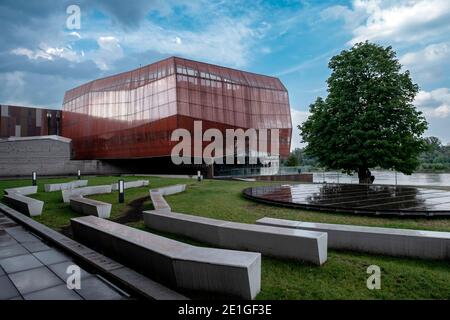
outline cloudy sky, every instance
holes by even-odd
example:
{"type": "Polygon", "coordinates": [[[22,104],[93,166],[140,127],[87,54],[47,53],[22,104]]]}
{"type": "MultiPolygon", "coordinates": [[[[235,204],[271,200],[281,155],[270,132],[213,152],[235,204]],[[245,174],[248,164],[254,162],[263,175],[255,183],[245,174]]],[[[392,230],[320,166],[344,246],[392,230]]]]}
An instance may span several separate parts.
{"type": "MultiPolygon", "coordinates": [[[[0,104],[39,106],[60,109],[64,91],[93,79],[139,67],[172,55],[184,57],[279,77],[289,90],[294,126],[300,124],[307,117],[308,106],[318,96],[326,96],[326,80],[329,74],[327,63],[332,56],[360,41],[368,40],[385,45],[392,45],[405,69],[409,69],[421,89],[415,103],[424,113],[431,126],[426,135],[436,135],[446,144],[450,142],[450,0],[339,0],[231,1],[133,0],[76,1],[46,0],[0,0],[0,104]],[[67,8],[71,5],[78,5],[82,11],[80,29],[68,29],[67,24],[67,8]]],[[[301,144],[297,129],[294,133],[293,148],[301,144]]]]}

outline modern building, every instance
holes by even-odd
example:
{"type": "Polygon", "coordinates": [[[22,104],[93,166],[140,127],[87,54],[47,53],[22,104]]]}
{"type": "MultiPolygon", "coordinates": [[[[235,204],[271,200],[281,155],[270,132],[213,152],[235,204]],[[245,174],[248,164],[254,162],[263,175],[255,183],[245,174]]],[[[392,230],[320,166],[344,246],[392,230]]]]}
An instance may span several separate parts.
{"type": "Polygon", "coordinates": [[[19,106],[0,105],[0,138],[37,136],[50,135],[60,135],[60,127],[61,111],[49,109],[35,108],[19,106]]]}
{"type": "MultiPolygon", "coordinates": [[[[96,164],[88,162],[95,160],[105,168],[112,168],[126,172],[135,171],[147,173],[195,173],[199,170],[208,175],[248,174],[274,173],[278,170],[279,160],[289,155],[292,130],[288,93],[280,79],[175,57],[166,59],[131,71],[92,81],[70,90],[65,93],[62,111],[1,105],[0,138],[15,137],[2,145],[7,149],[22,143],[17,152],[25,150],[23,144],[36,151],[43,140],[33,138],[22,140],[16,138],[57,135],[70,139],[63,143],[70,143],[70,150],[65,157],[65,164],[68,158],[74,161],[86,161],[89,173],[96,164]],[[267,153],[259,154],[260,162],[250,165],[248,157],[255,153],[246,139],[245,163],[235,161],[235,165],[174,165],[171,160],[171,151],[178,141],[170,141],[175,129],[186,129],[194,137],[194,121],[201,121],[203,132],[211,128],[217,129],[225,135],[225,129],[255,129],[260,143],[265,141],[268,146],[267,153]],[[279,129],[279,154],[271,149],[271,129],[279,129]]],[[[45,140],[56,148],[63,142],[52,139],[45,140]]],[[[8,159],[3,159],[5,169],[8,165],[8,159]]],[[[33,154],[28,154],[28,160],[32,162],[33,154]]],[[[211,142],[207,141],[202,144],[204,148],[211,142]]],[[[233,156],[237,155],[234,149],[233,156]]]]}
{"type": "Polygon", "coordinates": [[[225,133],[225,129],[280,129],[279,149],[280,157],[287,157],[290,150],[292,128],[288,92],[279,79],[271,77],[218,66],[175,57],[166,59],[131,71],[92,81],[66,92],[63,104],[62,127],[62,135],[72,139],[74,159],[94,159],[121,160],[140,159],[143,166],[153,163],[170,165],[171,150],[178,143],[171,140],[171,133],[178,128],[184,128],[193,134],[194,121],[201,120],[203,129],[216,128],[225,133]]]}

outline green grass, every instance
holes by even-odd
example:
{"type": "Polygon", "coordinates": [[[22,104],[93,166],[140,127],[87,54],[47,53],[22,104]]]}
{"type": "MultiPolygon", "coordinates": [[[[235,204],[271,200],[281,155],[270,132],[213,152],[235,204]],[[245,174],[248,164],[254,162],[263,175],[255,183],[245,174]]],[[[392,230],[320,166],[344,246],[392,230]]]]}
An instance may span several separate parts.
{"type": "MultiPolygon", "coordinates": [[[[329,251],[328,255],[328,260],[324,266],[318,267],[307,264],[263,257],[262,268],[262,289],[257,299],[450,299],[450,265],[448,261],[429,261],[389,257],[348,252],[329,251]],[[367,275],[366,270],[369,265],[378,265],[382,270],[382,290],[367,290],[366,283],[367,275]]],[[[267,185],[268,181],[251,183],[235,181],[222,181],[206,180],[200,183],[194,180],[149,177],[151,188],[182,183],[190,184],[185,193],[166,197],[174,211],[233,221],[253,223],[258,219],[266,216],[307,221],[430,230],[443,231],[450,231],[450,219],[427,219],[385,218],[307,211],[269,206],[252,202],[244,198],[241,193],[244,188],[259,185],[267,185]]],[[[61,192],[43,193],[43,184],[74,180],[71,178],[65,179],[39,179],[39,193],[33,197],[45,201],[44,212],[36,220],[58,230],[69,225],[69,219],[78,215],[70,210],[69,205],[62,203],[61,192]]],[[[112,220],[121,216],[129,209],[129,202],[147,196],[149,187],[126,190],[126,204],[119,204],[117,193],[93,196],[92,198],[112,203],[112,220]]],[[[116,182],[120,177],[88,177],[89,185],[98,185],[116,182]]],[[[25,185],[29,185],[29,180],[0,181],[0,193],[4,188],[25,185]]],[[[131,226],[149,231],[141,221],[128,224],[131,226]]],[[[194,241],[169,234],[162,234],[178,240],[198,244],[194,241]]],[[[152,209],[151,203],[148,199],[144,204],[144,209],[152,209]]],[[[126,180],[144,179],[141,177],[122,177],[126,180]]]]}

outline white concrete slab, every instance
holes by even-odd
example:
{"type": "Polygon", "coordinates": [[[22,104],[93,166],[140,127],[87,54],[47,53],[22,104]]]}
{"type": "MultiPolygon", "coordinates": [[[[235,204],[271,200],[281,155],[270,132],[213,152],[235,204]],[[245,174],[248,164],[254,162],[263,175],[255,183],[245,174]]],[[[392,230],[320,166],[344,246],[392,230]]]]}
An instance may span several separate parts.
{"type": "Polygon", "coordinates": [[[171,209],[169,205],[164,198],[161,192],[159,191],[154,190],[150,190],[150,197],[155,210],[166,213],[170,213],[171,211],[171,209]]]}
{"type": "Polygon", "coordinates": [[[111,204],[91,199],[85,198],[81,196],[75,197],[70,197],[70,205],[73,210],[79,213],[86,215],[91,215],[106,219],[110,217],[111,210],[112,206],[111,204]]]}
{"type": "Polygon", "coordinates": [[[172,195],[175,194],[183,192],[186,190],[186,185],[184,184],[177,184],[179,185],[174,185],[163,187],[156,189],[151,189],[154,191],[158,191],[164,196],[172,195]]]}
{"type": "MultiPolygon", "coordinates": [[[[124,182],[124,187],[125,189],[142,187],[150,185],[148,180],[135,180],[137,181],[132,181],[124,182]]],[[[118,183],[115,183],[111,185],[112,189],[112,191],[117,191],[118,189],[118,183]]]]}
{"type": "Polygon", "coordinates": [[[271,226],[312,231],[321,232],[326,232],[328,235],[328,244],[329,248],[347,250],[386,255],[418,258],[425,259],[450,259],[450,232],[442,232],[415,230],[387,228],[371,227],[350,225],[315,223],[269,218],[264,218],[257,221],[257,224],[271,226]]]}
{"type": "Polygon", "coordinates": [[[299,261],[306,261],[318,265],[322,265],[327,259],[327,234],[322,232],[314,232],[256,225],[232,222],[196,216],[172,212],[169,214],[157,211],[144,211],[144,222],[149,228],[160,231],[172,233],[185,236],[206,243],[224,248],[242,250],[247,250],[259,252],[265,255],[286,259],[291,259],[299,261]]]}
{"type": "Polygon", "coordinates": [[[88,245],[100,250],[106,254],[112,255],[124,263],[149,276],[173,287],[191,290],[197,290],[223,294],[245,299],[254,299],[260,290],[261,264],[261,255],[257,253],[198,247],[187,244],[113,222],[92,216],[79,218],[71,219],[71,224],[75,237],[88,245]]]}
{"type": "Polygon", "coordinates": [[[70,202],[70,198],[72,197],[81,196],[85,196],[98,194],[102,194],[111,193],[112,191],[111,185],[101,185],[97,186],[91,186],[73,189],[71,190],[62,190],[62,192],[63,202],[68,203],[70,202]]]}
{"type": "Polygon", "coordinates": [[[49,184],[45,184],[44,187],[44,191],[47,192],[51,192],[65,190],[71,190],[80,187],[84,187],[88,185],[88,180],[76,180],[69,182],[65,183],[49,184]]]}
{"type": "Polygon", "coordinates": [[[31,216],[38,216],[42,214],[44,203],[43,201],[37,200],[23,195],[18,193],[11,193],[4,196],[4,201],[10,206],[20,212],[26,215],[31,216]]]}
{"type": "Polygon", "coordinates": [[[6,194],[17,193],[23,195],[29,195],[37,193],[38,189],[38,186],[26,186],[24,187],[20,187],[4,189],[4,193],[6,194]]]}

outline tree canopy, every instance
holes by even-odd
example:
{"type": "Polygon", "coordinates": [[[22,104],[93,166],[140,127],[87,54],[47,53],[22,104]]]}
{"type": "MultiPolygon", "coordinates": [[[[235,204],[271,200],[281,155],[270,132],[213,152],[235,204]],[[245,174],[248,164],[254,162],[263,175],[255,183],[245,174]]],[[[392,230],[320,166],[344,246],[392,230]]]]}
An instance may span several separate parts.
{"type": "Polygon", "coordinates": [[[370,168],[378,167],[396,170],[410,175],[419,165],[418,155],[425,150],[425,143],[421,136],[427,128],[427,123],[421,112],[412,105],[419,88],[411,79],[409,71],[402,72],[402,68],[392,47],[385,47],[367,42],[357,44],[349,50],[345,50],[330,60],[329,67],[332,72],[328,80],[328,96],[324,99],[319,97],[310,107],[310,117],[299,127],[303,141],[307,143],[306,153],[317,158],[321,165],[330,169],[341,170],[350,173],[357,172],[361,183],[370,183],[370,168]]]}

